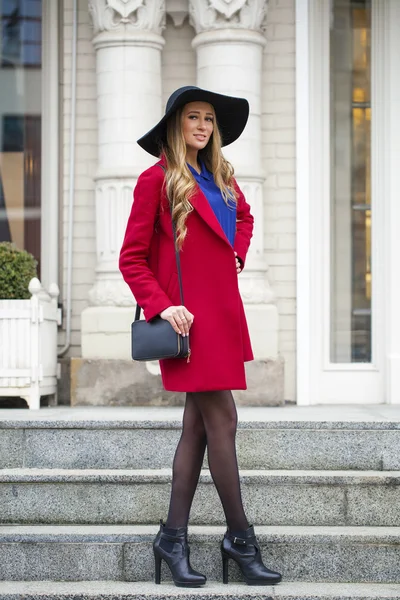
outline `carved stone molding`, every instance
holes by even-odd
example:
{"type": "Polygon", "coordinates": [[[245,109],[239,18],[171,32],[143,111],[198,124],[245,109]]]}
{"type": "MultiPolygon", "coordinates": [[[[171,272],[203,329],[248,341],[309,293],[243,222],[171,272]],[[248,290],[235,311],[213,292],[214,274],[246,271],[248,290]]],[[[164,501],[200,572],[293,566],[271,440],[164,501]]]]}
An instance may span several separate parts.
{"type": "Polygon", "coordinates": [[[129,288],[122,279],[118,269],[118,260],[126,225],[132,202],[132,194],[136,181],[132,179],[96,179],[96,233],[97,255],[96,281],[89,293],[89,301],[91,305],[102,306],[131,306],[134,302],[129,288]]]}
{"type": "Polygon", "coordinates": [[[114,306],[129,307],[135,305],[135,300],[127,284],[123,281],[121,277],[117,279],[114,272],[109,272],[109,279],[98,279],[90,291],[88,296],[90,305],[95,306],[114,306]]]}
{"type": "Polygon", "coordinates": [[[189,4],[190,22],[198,34],[213,29],[238,28],[262,31],[262,27],[266,14],[268,4],[268,0],[189,0],[189,4]]]}
{"type": "Polygon", "coordinates": [[[189,13],[189,9],[188,0],[166,0],[166,11],[168,15],[172,18],[175,27],[181,27],[189,13]]]}
{"type": "Polygon", "coordinates": [[[275,295],[269,283],[265,272],[256,272],[249,270],[248,272],[244,271],[239,277],[239,287],[242,299],[245,304],[273,304],[277,301],[275,295]]]}
{"type": "Polygon", "coordinates": [[[165,26],[165,0],[89,0],[89,12],[92,19],[95,35],[104,31],[126,30],[128,32],[133,32],[139,30],[149,31],[160,34],[165,26]]]}

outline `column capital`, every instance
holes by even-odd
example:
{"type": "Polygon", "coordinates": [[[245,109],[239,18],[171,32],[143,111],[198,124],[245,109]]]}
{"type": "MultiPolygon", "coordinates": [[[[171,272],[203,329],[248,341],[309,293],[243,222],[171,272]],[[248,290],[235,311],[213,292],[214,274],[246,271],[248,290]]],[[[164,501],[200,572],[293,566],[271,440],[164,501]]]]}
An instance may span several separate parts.
{"type": "Polygon", "coordinates": [[[197,34],[212,30],[221,29],[247,29],[261,32],[263,22],[266,16],[268,0],[189,0],[189,5],[190,23],[195,29],[197,34]]]}
{"type": "Polygon", "coordinates": [[[167,14],[172,18],[175,27],[181,27],[189,13],[188,0],[166,0],[166,10],[167,14]]]}
{"type": "Polygon", "coordinates": [[[139,30],[160,34],[165,26],[165,0],[89,0],[88,5],[93,24],[95,35],[104,32],[121,32],[129,34],[135,33],[139,30]]]}

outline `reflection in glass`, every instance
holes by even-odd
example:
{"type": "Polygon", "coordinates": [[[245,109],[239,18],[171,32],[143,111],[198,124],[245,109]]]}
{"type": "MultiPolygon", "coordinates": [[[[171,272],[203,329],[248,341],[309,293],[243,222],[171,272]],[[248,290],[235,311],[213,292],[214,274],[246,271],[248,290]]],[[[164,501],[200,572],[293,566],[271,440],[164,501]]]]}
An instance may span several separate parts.
{"type": "Polygon", "coordinates": [[[371,9],[369,0],[334,0],[332,4],[333,15],[330,43],[331,66],[330,70],[331,92],[331,255],[331,362],[371,362],[371,171],[371,9]]]}
{"type": "Polygon", "coordinates": [[[34,254],[40,264],[41,170],[41,37],[42,33],[41,12],[41,0],[0,0],[0,186],[0,241],[12,241],[19,247],[24,248],[34,254]]]}
{"type": "Polygon", "coordinates": [[[1,58],[2,66],[13,66],[17,65],[26,66],[35,66],[40,67],[41,63],[41,0],[0,0],[1,20],[1,58]]]}

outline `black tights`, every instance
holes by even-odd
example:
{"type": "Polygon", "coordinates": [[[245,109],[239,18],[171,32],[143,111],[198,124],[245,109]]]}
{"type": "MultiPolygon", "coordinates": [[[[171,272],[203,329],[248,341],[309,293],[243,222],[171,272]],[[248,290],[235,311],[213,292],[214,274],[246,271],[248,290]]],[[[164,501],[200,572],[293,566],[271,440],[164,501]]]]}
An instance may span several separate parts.
{"type": "Polygon", "coordinates": [[[184,413],[182,434],[177,447],[173,463],[173,473],[172,488],[169,511],[166,526],[172,528],[187,527],[191,505],[201,471],[206,445],[208,449],[208,461],[211,474],[221,500],[227,524],[231,530],[245,530],[249,526],[243,509],[235,444],[237,424],[237,413],[231,391],[214,391],[216,392],[187,393],[184,413]]]}

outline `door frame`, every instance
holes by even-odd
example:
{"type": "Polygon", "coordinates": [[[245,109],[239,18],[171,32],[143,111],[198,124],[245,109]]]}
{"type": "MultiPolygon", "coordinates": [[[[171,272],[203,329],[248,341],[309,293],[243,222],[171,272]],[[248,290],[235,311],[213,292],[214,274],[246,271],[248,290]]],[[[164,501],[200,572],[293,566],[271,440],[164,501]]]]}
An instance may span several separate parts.
{"type": "Polygon", "coordinates": [[[59,177],[59,157],[60,153],[59,142],[59,52],[60,48],[59,37],[59,2],[52,0],[42,0],[42,127],[41,194],[41,281],[46,290],[52,282],[59,284],[59,195],[60,186],[59,177]]]}
{"type": "Polygon", "coordinates": [[[372,246],[373,268],[372,291],[373,363],[334,364],[329,361],[329,332],[330,245],[323,242],[330,237],[329,103],[329,25],[330,17],[325,0],[296,0],[296,52],[297,192],[297,404],[302,405],[325,403],[400,403],[400,309],[400,278],[395,276],[396,256],[400,256],[400,236],[396,232],[396,227],[400,222],[400,205],[395,203],[399,193],[399,184],[396,180],[396,165],[400,160],[400,81],[396,81],[396,66],[400,60],[400,40],[395,26],[400,23],[400,3],[390,0],[384,3],[372,0],[372,78],[374,82],[372,93],[373,118],[372,123],[372,246]]]}

